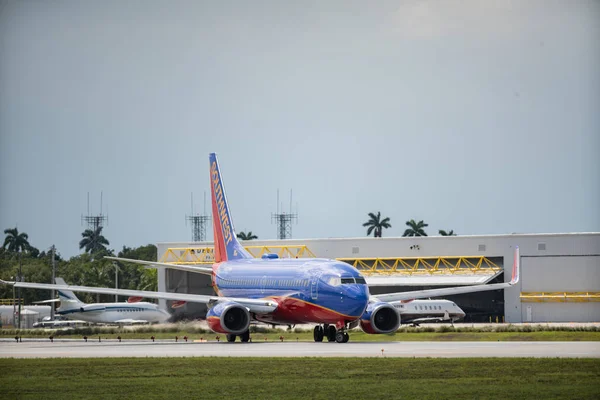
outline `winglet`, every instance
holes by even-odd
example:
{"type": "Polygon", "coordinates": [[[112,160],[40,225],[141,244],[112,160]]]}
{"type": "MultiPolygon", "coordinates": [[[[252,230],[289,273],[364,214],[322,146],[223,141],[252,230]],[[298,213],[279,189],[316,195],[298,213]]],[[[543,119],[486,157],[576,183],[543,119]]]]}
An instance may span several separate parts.
{"type": "Polygon", "coordinates": [[[519,280],[520,270],[520,255],[518,246],[515,247],[514,257],[514,261],[513,266],[512,275],[510,283],[512,285],[516,284],[519,280]]]}
{"type": "Polygon", "coordinates": [[[228,206],[223,183],[218,164],[216,153],[210,153],[209,159],[210,161],[210,175],[211,187],[212,209],[214,236],[214,251],[216,263],[234,259],[253,258],[243,247],[238,241],[234,229],[228,206]]]}

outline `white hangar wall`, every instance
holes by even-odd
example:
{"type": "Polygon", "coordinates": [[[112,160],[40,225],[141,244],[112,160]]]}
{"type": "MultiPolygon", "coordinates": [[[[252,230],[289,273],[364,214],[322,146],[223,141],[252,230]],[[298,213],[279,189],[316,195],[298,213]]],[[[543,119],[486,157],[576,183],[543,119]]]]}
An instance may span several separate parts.
{"type": "MultiPolygon", "coordinates": [[[[505,321],[513,322],[600,322],[600,302],[593,300],[594,296],[568,296],[559,301],[559,297],[551,297],[548,293],[565,293],[569,295],[580,293],[600,293],[600,233],[566,233],[562,234],[527,234],[404,238],[345,238],[266,240],[254,240],[243,244],[255,246],[282,246],[305,245],[316,257],[335,258],[429,257],[478,256],[503,259],[504,281],[510,280],[515,246],[519,246],[521,257],[521,280],[516,286],[505,290],[504,299],[505,321]],[[545,294],[536,301],[523,299],[522,294],[541,294],[545,294]]],[[[159,275],[159,290],[204,294],[213,294],[209,278],[197,274],[160,270],[159,275]]],[[[181,243],[158,243],[158,259],[162,257],[169,248],[188,248],[212,246],[212,242],[195,243],[185,242],[181,243]]],[[[188,304],[184,312],[204,307],[188,304]]],[[[166,308],[166,301],[161,305],[166,308]]]]}

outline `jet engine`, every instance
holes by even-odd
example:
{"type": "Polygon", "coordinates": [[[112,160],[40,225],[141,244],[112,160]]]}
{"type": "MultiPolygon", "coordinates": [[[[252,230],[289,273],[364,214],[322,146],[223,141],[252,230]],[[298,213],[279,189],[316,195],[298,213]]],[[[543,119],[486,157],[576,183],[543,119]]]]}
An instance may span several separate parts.
{"type": "Polygon", "coordinates": [[[394,332],[399,328],[401,320],[400,315],[392,305],[382,302],[375,303],[370,303],[365,312],[360,319],[360,324],[363,331],[370,334],[382,334],[394,332]]]}
{"type": "Polygon", "coordinates": [[[235,302],[224,302],[217,304],[208,311],[207,316],[207,321],[210,328],[214,331],[220,333],[239,335],[247,331],[250,323],[250,316],[247,308],[235,302]]]}
{"type": "Polygon", "coordinates": [[[102,312],[106,310],[106,307],[102,305],[97,305],[91,304],[89,305],[84,305],[80,307],[80,312],[102,312]]]}

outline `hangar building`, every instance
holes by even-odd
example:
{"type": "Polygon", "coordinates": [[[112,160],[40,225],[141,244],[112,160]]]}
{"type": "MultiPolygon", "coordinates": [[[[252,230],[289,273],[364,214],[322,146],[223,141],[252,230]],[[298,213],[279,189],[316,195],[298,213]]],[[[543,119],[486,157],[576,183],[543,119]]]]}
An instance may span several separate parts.
{"type": "MultiPolygon", "coordinates": [[[[364,274],[372,294],[396,292],[426,288],[495,283],[510,280],[515,246],[519,246],[521,258],[521,278],[518,284],[508,289],[446,297],[457,303],[467,314],[465,321],[486,322],[490,319],[515,323],[522,322],[600,322],[600,233],[567,233],[563,234],[525,234],[434,237],[344,238],[272,240],[255,240],[242,243],[257,258],[266,253],[276,253],[281,257],[318,257],[338,259],[352,264],[364,274]]],[[[196,243],[158,243],[158,261],[171,263],[212,264],[212,242],[196,243]]],[[[164,291],[203,294],[214,294],[209,276],[159,268],[158,289],[164,291]]],[[[161,301],[161,306],[174,314],[178,318],[203,318],[206,313],[205,305],[189,303],[174,310],[167,301],[161,301]]]]}

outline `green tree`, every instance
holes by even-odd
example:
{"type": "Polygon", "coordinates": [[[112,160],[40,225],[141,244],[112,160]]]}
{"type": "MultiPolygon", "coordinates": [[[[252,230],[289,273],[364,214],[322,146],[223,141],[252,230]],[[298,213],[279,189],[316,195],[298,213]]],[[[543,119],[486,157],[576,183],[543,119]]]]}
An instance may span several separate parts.
{"type": "Polygon", "coordinates": [[[29,250],[31,246],[28,241],[28,236],[26,232],[19,233],[17,227],[3,230],[6,235],[3,246],[4,249],[14,253],[22,253],[29,250]]]}
{"type": "MultiPolygon", "coordinates": [[[[29,250],[30,246],[27,233],[19,233],[17,227],[13,228],[9,228],[4,230],[6,237],[2,248],[14,253],[18,253],[19,267],[17,281],[23,281],[22,266],[22,253],[29,250]]],[[[18,327],[21,328],[21,289],[19,286],[17,297],[19,299],[18,308],[18,327]]]]}
{"type": "MultiPolygon", "coordinates": [[[[70,285],[89,286],[95,286],[89,279],[91,274],[87,271],[91,268],[92,260],[92,256],[88,252],[72,257],[67,261],[58,265],[56,276],[61,277],[70,285]]],[[[84,302],[94,302],[95,298],[92,293],[79,292],[75,294],[84,302]]]]}
{"type": "Polygon", "coordinates": [[[122,258],[126,258],[139,260],[150,261],[157,261],[157,247],[152,244],[146,245],[135,248],[131,248],[123,245],[123,249],[118,253],[118,257],[122,258]]]}
{"type": "MultiPolygon", "coordinates": [[[[11,281],[19,280],[19,275],[23,276],[23,281],[28,282],[46,282],[50,283],[51,271],[51,266],[46,260],[32,257],[28,252],[23,254],[6,252],[0,259],[0,279],[11,281]],[[21,262],[19,265],[19,258],[21,258],[21,262]]],[[[49,299],[49,291],[41,289],[21,289],[21,294],[17,296],[13,291],[20,289],[7,285],[0,285],[0,298],[23,298],[23,304],[30,304],[34,301],[46,300],[49,299]]]]}
{"type": "Polygon", "coordinates": [[[101,252],[107,252],[107,247],[110,243],[102,234],[103,227],[99,225],[95,230],[87,229],[82,233],[83,239],[79,243],[79,248],[90,254],[95,254],[101,252]]]}
{"type": "Polygon", "coordinates": [[[242,231],[243,232],[241,232],[237,234],[237,238],[243,240],[249,240],[258,239],[258,236],[254,235],[251,230],[246,233],[242,231]]]}
{"type": "Polygon", "coordinates": [[[409,228],[405,230],[405,231],[402,236],[404,237],[423,236],[427,236],[427,235],[423,228],[427,227],[428,225],[422,220],[418,222],[414,222],[416,221],[412,219],[410,221],[406,221],[406,225],[410,227],[409,228]]]}
{"type": "MultiPolygon", "coordinates": [[[[103,287],[115,287],[115,268],[111,261],[100,258],[92,261],[84,273],[84,285],[88,286],[103,287]]],[[[96,302],[100,303],[100,294],[96,294],[96,302]]],[[[114,296],[103,295],[102,296],[114,299],[114,296]]]]}
{"type": "Polygon", "coordinates": [[[453,230],[447,231],[443,230],[439,230],[439,234],[442,236],[456,236],[456,235],[453,230]]]}
{"type": "Polygon", "coordinates": [[[375,237],[382,237],[382,228],[390,228],[391,226],[389,217],[387,217],[382,220],[381,217],[381,213],[378,211],[376,216],[374,213],[367,213],[370,218],[367,222],[363,223],[363,227],[368,227],[367,236],[368,236],[373,232],[375,237]]]}
{"type": "MultiPolygon", "coordinates": [[[[158,287],[157,270],[154,268],[147,268],[141,265],[124,262],[117,262],[119,278],[119,287],[124,289],[143,290],[147,290],[156,291],[158,287]]],[[[149,244],[135,248],[124,246],[122,250],[118,252],[118,257],[138,260],[153,261],[157,261],[157,246],[149,244]]]]}

